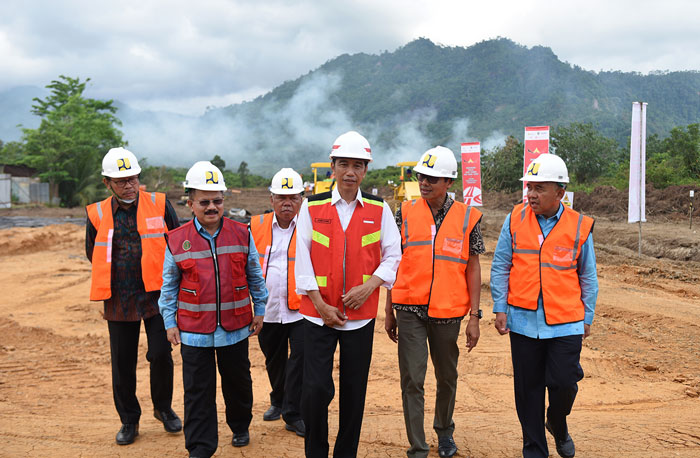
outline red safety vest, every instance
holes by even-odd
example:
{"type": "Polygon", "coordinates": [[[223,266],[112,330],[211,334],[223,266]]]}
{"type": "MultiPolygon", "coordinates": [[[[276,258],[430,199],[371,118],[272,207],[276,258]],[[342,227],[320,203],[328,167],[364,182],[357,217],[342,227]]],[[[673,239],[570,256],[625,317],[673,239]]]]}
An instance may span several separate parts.
{"type": "Polygon", "coordinates": [[[594,223],[594,219],[582,215],[566,206],[556,224],[545,238],[534,213],[529,205],[520,204],[515,206],[510,216],[510,229],[512,241],[512,264],[509,277],[508,304],[530,310],[536,310],[538,306],[538,299],[541,293],[547,325],[577,322],[584,319],[585,311],[582,299],[577,269],[582,246],[592,231],[594,223]]]}
{"type": "MultiPolygon", "coordinates": [[[[165,240],[163,234],[168,231],[164,219],[166,204],[165,194],[161,193],[139,191],[137,206],[137,230],[140,235],[142,252],[141,261],[142,281],[147,292],[160,290],[162,285],[162,271],[165,249],[165,240]]],[[[111,287],[111,274],[114,225],[112,207],[112,196],[102,201],[91,204],[86,207],[88,217],[97,231],[92,258],[92,271],[90,301],[107,300],[112,296],[111,287]]]]}
{"type": "Polygon", "coordinates": [[[403,202],[401,210],[403,221],[401,230],[403,254],[398,270],[396,281],[392,289],[392,301],[397,304],[416,305],[428,305],[428,316],[435,318],[455,318],[465,316],[470,308],[470,299],[466,275],[466,269],[469,258],[469,239],[471,231],[481,218],[481,212],[460,202],[453,203],[440,226],[439,230],[435,230],[434,218],[427,203],[422,197],[416,200],[403,202]]]}
{"type": "Polygon", "coordinates": [[[249,248],[249,240],[247,226],[224,217],[222,226],[215,240],[215,254],[212,253],[210,242],[198,232],[193,220],[170,232],[167,237],[168,246],[181,273],[180,289],[178,299],[177,323],[180,330],[194,333],[209,334],[215,332],[218,323],[226,331],[234,331],[252,323],[252,311],[245,270],[249,248]]]}
{"type": "MultiPolygon", "coordinates": [[[[326,303],[340,309],[350,320],[371,319],[376,317],[380,289],[376,289],[359,309],[345,309],[341,297],[353,287],[364,283],[371,277],[381,262],[381,245],[380,241],[383,206],[383,200],[372,195],[362,192],[363,204],[357,203],[347,229],[343,231],[336,208],[331,204],[331,191],[308,197],[308,207],[313,228],[310,255],[320,293],[326,303]]],[[[308,295],[302,295],[300,311],[307,316],[320,317],[308,295]]]]}
{"type": "MultiPolygon", "coordinates": [[[[266,279],[268,262],[272,245],[272,226],[274,213],[270,213],[253,216],[250,223],[251,231],[260,259],[263,275],[266,279]]],[[[300,310],[301,295],[296,294],[295,271],[296,241],[296,227],[293,231],[287,250],[287,305],[290,310],[300,310]]]]}

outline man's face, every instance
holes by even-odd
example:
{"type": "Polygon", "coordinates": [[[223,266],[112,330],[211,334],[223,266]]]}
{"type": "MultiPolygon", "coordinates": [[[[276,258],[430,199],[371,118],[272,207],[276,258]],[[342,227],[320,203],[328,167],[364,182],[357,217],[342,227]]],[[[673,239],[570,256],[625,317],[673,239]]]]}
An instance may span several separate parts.
{"type": "Polygon", "coordinates": [[[223,197],[223,192],[219,191],[213,191],[191,190],[187,203],[202,226],[208,227],[212,227],[220,222],[224,212],[223,197]]]}
{"type": "Polygon", "coordinates": [[[453,182],[452,178],[438,177],[434,177],[420,173],[416,173],[419,184],[421,197],[426,200],[433,200],[443,198],[453,182]]]}
{"type": "Polygon", "coordinates": [[[367,162],[361,159],[343,158],[337,158],[331,163],[331,167],[335,175],[337,188],[339,192],[357,192],[366,173],[367,169],[367,162]]]}
{"type": "Polygon", "coordinates": [[[271,194],[270,198],[278,223],[284,227],[287,227],[288,225],[298,213],[303,200],[301,194],[282,195],[278,194],[271,194]]]}
{"type": "Polygon", "coordinates": [[[535,214],[542,215],[549,217],[554,216],[558,210],[560,202],[564,195],[564,188],[553,182],[527,182],[527,195],[528,203],[535,214]]]}
{"type": "Polygon", "coordinates": [[[139,188],[139,178],[137,174],[129,177],[115,178],[104,177],[103,182],[107,188],[111,190],[120,200],[129,201],[136,199],[139,188]]]}

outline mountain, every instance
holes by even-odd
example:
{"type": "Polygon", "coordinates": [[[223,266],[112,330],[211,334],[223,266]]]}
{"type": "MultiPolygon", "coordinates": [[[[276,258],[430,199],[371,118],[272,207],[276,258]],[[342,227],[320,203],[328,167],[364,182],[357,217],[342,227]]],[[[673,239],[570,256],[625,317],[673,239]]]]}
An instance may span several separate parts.
{"type": "MultiPolygon", "coordinates": [[[[307,171],[310,162],[327,160],[330,145],[339,134],[352,129],[361,131],[372,144],[376,168],[405,160],[414,160],[429,147],[441,144],[458,152],[460,142],[479,140],[486,149],[501,143],[508,134],[522,139],[524,126],[544,125],[557,126],[577,122],[592,122],[600,132],[626,146],[630,129],[631,104],[635,101],[648,102],[647,129],[649,134],[667,135],[671,128],[700,122],[700,71],[656,72],[646,75],[613,71],[593,72],[559,60],[550,48],[539,46],[529,48],[504,38],[484,41],[469,47],[446,47],[421,37],[390,53],[340,55],[293,81],[288,81],[253,101],[209,110],[201,117],[190,117],[161,112],[144,112],[119,104],[117,115],[123,122],[122,129],[131,149],[154,165],[190,166],[195,160],[210,159],[219,154],[233,170],[244,160],[252,172],[270,175],[284,165],[307,171]]],[[[24,118],[35,94],[27,94],[24,108],[8,108],[0,92],[0,139],[11,140],[5,133],[19,122],[32,126],[24,118]]]]}

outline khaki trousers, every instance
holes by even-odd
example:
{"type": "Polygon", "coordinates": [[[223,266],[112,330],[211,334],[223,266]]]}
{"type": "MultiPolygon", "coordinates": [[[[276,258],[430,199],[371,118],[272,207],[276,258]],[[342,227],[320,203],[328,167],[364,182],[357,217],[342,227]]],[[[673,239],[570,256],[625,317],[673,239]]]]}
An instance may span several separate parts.
{"type": "Polygon", "coordinates": [[[434,368],[437,386],[435,409],[433,427],[439,437],[451,436],[455,428],[453,417],[457,385],[457,366],[459,351],[457,343],[461,322],[450,324],[435,324],[420,320],[415,313],[398,310],[396,312],[399,338],[398,351],[404,418],[410,447],[407,452],[408,457],[428,457],[429,447],[425,440],[424,423],[424,383],[427,367],[428,347],[434,368]]]}

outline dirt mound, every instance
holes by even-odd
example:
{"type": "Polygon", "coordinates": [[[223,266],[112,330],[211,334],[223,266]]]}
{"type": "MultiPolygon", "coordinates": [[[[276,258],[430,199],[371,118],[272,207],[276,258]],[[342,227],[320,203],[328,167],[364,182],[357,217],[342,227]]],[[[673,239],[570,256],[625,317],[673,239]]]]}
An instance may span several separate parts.
{"type": "Polygon", "coordinates": [[[18,254],[25,254],[43,251],[51,251],[61,249],[72,249],[79,250],[84,246],[85,240],[84,229],[74,224],[57,224],[41,228],[15,228],[3,230],[0,239],[0,256],[6,256],[18,254]]]}

